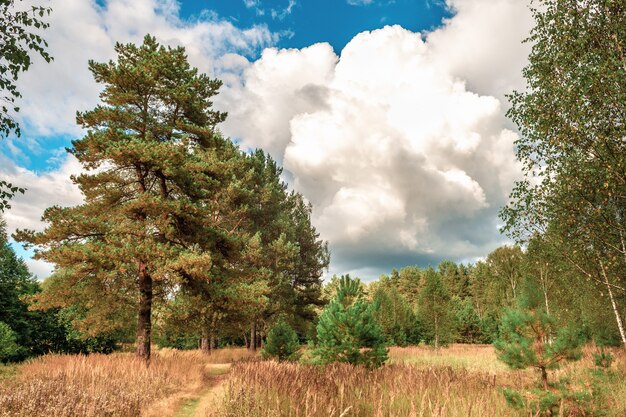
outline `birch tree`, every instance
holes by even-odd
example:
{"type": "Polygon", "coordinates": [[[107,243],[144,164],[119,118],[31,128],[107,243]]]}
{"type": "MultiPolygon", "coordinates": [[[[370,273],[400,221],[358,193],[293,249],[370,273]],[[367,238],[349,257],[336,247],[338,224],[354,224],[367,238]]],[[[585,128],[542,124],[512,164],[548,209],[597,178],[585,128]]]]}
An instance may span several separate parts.
{"type": "MultiPolygon", "coordinates": [[[[626,280],[626,92],[626,5],[622,0],[542,0],[536,2],[533,11],[536,24],[528,40],[533,46],[524,74],[528,85],[526,91],[513,93],[510,98],[512,106],[508,114],[519,127],[521,135],[516,144],[517,157],[524,165],[524,179],[517,183],[511,195],[511,203],[500,212],[506,223],[505,232],[520,241],[526,241],[533,235],[551,233],[553,246],[579,271],[579,277],[603,283],[612,301],[607,307],[612,309],[620,332],[624,334],[621,319],[624,307],[617,304],[615,292],[624,292],[626,280]]],[[[621,337],[626,348],[626,336],[621,337]]]]}

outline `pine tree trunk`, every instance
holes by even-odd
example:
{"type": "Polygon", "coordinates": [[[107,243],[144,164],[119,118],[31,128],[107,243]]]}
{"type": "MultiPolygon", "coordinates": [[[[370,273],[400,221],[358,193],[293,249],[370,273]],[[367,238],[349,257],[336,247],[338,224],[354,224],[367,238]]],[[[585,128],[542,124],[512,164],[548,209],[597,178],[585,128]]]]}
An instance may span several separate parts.
{"type": "Polygon", "coordinates": [[[210,346],[211,350],[213,350],[217,349],[217,337],[213,334],[211,334],[210,339],[210,346]]]}
{"type": "Polygon", "coordinates": [[[202,331],[201,346],[201,351],[206,354],[210,354],[210,348],[209,333],[207,329],[203,327],[202,331]]]}
{"type": "Polygon", "coordinates": [[[249,350],[249,345],[247,335],[248,334],[244,332],[243,336],[244,338],[244,343],[247,349],[248,348],[249,350]]]}
{"type": "Polygon", "coordinates": [[[256,351],[257,345],[256,325],[254,321],[251,326],[250,337],[250,345],[249,347],[250,351],[256,351]]]}
{"type": "Polygon", "coordinates": [[[601,270],[604,277],[609,296],[618,327],[624,348],[626,349],[626,336],[621,318],[618,309],[617,304],[614,298],[610,283],[602,262],[600,262],[601,270]]]}
{"type": "Polygon", "coordinates": [[[138,274],[139,294],[140,292],[139,302],[136,355],[144,359],[148,366],[150,362],[151,349],[151,312],[153,293],[153,284],[152,279],[147,270],[146,264],[140,260],[138,268],[139,272],[138,274]]]}

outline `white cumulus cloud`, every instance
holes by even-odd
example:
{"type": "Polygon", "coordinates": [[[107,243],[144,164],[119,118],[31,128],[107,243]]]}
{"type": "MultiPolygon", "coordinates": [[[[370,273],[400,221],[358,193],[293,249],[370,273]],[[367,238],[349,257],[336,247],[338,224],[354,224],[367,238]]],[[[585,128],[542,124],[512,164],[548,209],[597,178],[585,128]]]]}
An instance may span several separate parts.
{"type": "Polygon", "coordinates": [[[533,23],[525,2],[506,0],[449,0],[448,5],[457,13],[432,33],[419,34],[394,26],[356,35],[337,56],[328,44],[319,44],[299,50],[266,50],[260,59],[244,69],[240,81],[229,85],[217,102],[230,112],[224,131],[238,138],[245,147],[264,147],[285,165],[291,185],[313,202],[315,223],[323,237],[331,242],[334,272],[354,271],[371,277],[394,265],[435,262],[443,258],[466,260],[481,257],[503,241],[498,230],[498,213],[521,169],[515,161],[513,143],[517,136],[504,114],[508,105],[504,95],[514,89],[524,88],[521,70],[527,60],[528,46],[521,43],[533,23]]]}
{"type": "MultiPolygon", "coordinates": [[[[93,108],[97,103],[101,86],[95,83],[87,65],[89,60],[104,61],[114,58],[114,46],[116,42],[125,43],[129,42],[140,43],[145,34],[150,33],[163,43],[173,46],[185,46],[191,63],[203,71],[214,75],[215,68],[221,66],[220,60],[227,54],[247,55],[273,44],[278,38],[264,25],[257,25],[243,29],[208,12],[190,22],[179,18],[179,4],[174,0],[108,0],[100,7],[95,1],[73,0],[50,3],[53,10],[49,19],[51,26],[42,34],[49,44],[49,52],[55,59],[49,65],[39,58],[30,69],[20,77],[18,86],[24,97],[20,104],[21,110],[18,115],[30,133],[40,135],[81,134],[75,123],[75,111],[93,108]]],[[[33,4],[41,4],[38,0],[33,0],[33,4]]]]}
{"type": "MultiPolygon", "coordinates": [[[[419,34],[394,26],[356,35],[339,55],[325,42],[300,49],[265,48],[259,60],[249,62],[249,52],[274,44],[277,38],[264,25],[241,29],[208,13],[192,21],[181,20],[174,0],[109,0],[102,6],[81,0],[68,0],[53,6],[52,27],[45,32],[55,61],[52,65],[37,64],[21,78],[20,88],[25,97],[21,113],[29,130],[40,135],[55,134],[81,135],[74,123],[74,111],[91,108],[97,103],[99,89],[87,69],[87,59],[105,60],[113,57],[113,41],[138,42],[147,31],[169,45],[186,45],[192,64],[227,83],[215,104],[230,114],[222,129],[247,148],[262,147],[284,164],[290,184],[314,204],[313,222],[332,246],[332,272],[352,272],[368,278],[403,264],[438,262],[442,257],[459,260],[481,257],[503,241],[497,230],[497,214],[519,172],[512,149],[516,134],[505,117],[507,92],[524,87],[521,71],[528,54],[528,45],[521,44],[533,23],[524,0],[447,0],[448,6],[456,13],[434,32],[419,34]]],[[[44,208],[53,204],[70,205],[80,203],[80,196],[69,182],[69,174],[77,169],[76,161],[68,158],[57,171],[44,174],[32,173],[3,160],[0,175],[18,184],[28,183],[29,193],[16,199],[7,217],[10,230],[17,227],[42,228],[38,220],[44,208]]],[[[261,2],[249,2],[252,8],[261,2]]]]}
{"type": "MultiPolygon", "coordinates": [[[[84,199],[77,186],[71,181],[70,176],[79,174],[81,170],[80,164],[72,155],[65,158],[59,168],[53,171],[45,173],[36,173],[16,165],[0,153],[0,177],[10,183],[27,188],[25,194],[17,194],[11,201],[12,208],[1,215],[6,221],[9,235],[19,229],[26,229],[42,231],[46,225],[40,220],[46,208],[57,205],[62,206],[71,206],[81,204],[84,199]]],[[[42,279],[48,276],[54,267],[44,261],[31,259],[26,256],[25,260],[31,272],[42,279]]]]}

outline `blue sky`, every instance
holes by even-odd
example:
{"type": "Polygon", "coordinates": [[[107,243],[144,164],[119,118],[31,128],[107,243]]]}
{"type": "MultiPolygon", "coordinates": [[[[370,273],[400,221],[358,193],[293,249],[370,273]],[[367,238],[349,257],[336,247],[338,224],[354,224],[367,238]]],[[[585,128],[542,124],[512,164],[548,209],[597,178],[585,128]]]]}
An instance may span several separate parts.
{"type": "MultiPolygon", "coordinates": [[[[230,114],[220,130],[246,148],[263,148],[283,164],[290,187],[301,193],[313,204],[313,223],[332,251],[330,273],[350,273],[368,280],[399,266],[436,264],[441,260],[474,261],[507,241],[499,232],[498,210],[505,204],[519,169],[514,156],[515,129],[505,117],[507,92],[524,87],[521,71],[527,60],[529,45],[522,44],[533,22],[524,0],[207,0],[201,1],[149,0],[52,0],[51,26],[44,33],[55,61],[50,65],[37,58],[31,68],[19,78],[22,136],[0,142],[0,177],[28,189],[5,215],[10,233],[19,228],[43,229],[40,217],[47,206],[80,204],[82,196],[69,179],[82,168],[64,149],[84,134],[75,124],[75,112],[97,106],[100,88],[87,70],[87,61],[114,59],[114,42],[140,42],[146,32],[164,43],[186,46],[191,64],[213,75],[217,74],[226,81],[214,105],[230,114]]],[[[51,265],[29,259],[30,253],[14,245],[40,279],[48,275],[51,265]]]]}
{"type": "Polygon", "coordinates": [[[383,0],[373,1],[368,4],[356,1],[352,5],[346,0],[248,0],[248,4],[255,6],[247,7],[245,0],[207,0],[203,1],[181,1],[181,14],[187,17],[200,16],[205,10],[211,10],[245,28],[255,23],[266,23],[271,30],[290,32],[294,36],[287,36],[281,39],[277,46],[288,48],[302,48],[318,42],[329,42],[339,53],[353,36],[363,31],[380,28],[386,25],[398,24],[413,31],[429,30],[441,24],[442,18],[450,14],[443,3],[431,0],[383,0]]]}

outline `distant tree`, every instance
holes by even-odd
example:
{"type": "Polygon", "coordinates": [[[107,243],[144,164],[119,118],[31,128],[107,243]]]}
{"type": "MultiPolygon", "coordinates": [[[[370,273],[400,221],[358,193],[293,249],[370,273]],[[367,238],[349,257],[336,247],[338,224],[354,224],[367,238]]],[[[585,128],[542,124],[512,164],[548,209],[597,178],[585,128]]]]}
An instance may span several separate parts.
{"type": "MultiPolygon", "coordinates": [[[[343,275],[341,276],[334,274],[323,287],[323,296],[327,305],[329,303],[338,296],[342,281],[344,277],[343,275]]],[[[357,282],[359,287],[359,291],[363,296],[367,293],[365,284],[359,279],[357,278],[352,280],[357,282]]],[[[348,275],[345,277],[349,277],[349,273],[348,275]]]]}
{"type": "Polygon", "coordinates": [[[391,278],[381,277],[376,288],[373,292],[372,297],[372,301],[377,307],[374,315],[386,338],[386,342],[391,345],[405,346],[409,343],[415,343],[419,342],[419,330],[417,320],[414,312],[405,297],[399,293],[395,286],[395,282],[391,278]]]}
{"type": "Polygon", "coordinates": [[[452,300],[455,322],[455,328],[456,340],[461,343],[481,343],[485,339],[482,333],[481,325],[481,321],[473,305],[472,301],[468,298],[461,300],[455,297],[452,300]]]}
{"type": "Polygon", "coordinates": [[[452,339],[452,335],[454,323],[454,317],[451,311],[451,298],[441,279],[440,274],[431,267],[424,272],[424,284],[419,295],[418,315],[425,333],[437,349],[442,342],[447,343],[452,339]]]}
{"type": "Polygon", "coordinates": [[[339,286],[336,297],[328,304],[319,319],[317,327],[317,342],[312,354],[318,363],[344,362],[364,365],[369,368],[380,367],[387,359],[387,350],[383,333],[374,316],[376,306],[364,299],[362,289],[362,285],[358,279],[353,279],[346,275],[339,278],[339,286]]]}
{"type": "Polygon", "coordinates": [[[17,256],[8,242],[4,221],[0,220],[0,321],[9,326],[12,331],[15,343],[20,347],[13,351],[12,360],[20,360],[32,355],[31,349],[36,349],[38,342],[38,332],[36,316],[33,312],[28,312],[28,305],[20,298],[37,293],[38,285],[34,277],[30,273],[24,261],[17,256]]]}
{"type": "Polygon", "coordinates": [[[499,316],[492,312],[489,312],[480,319],[480,332],[481,336],[480,343],[493,343],[499,336],[499,326],[500,320],[499,316]]]}
{"type": "Polygon", "coordinates": [[[494,277],[490,265],[483,261],[478,261],[471,269],[469,273],[470,284],[470,291],[472,295],[472,299],[477,312],[481,320],[490,315],[499,318],[504,308],[508,303],[505,295],[506,291],[498,280],[494,277]]]}
{"type": "MultiPolygon", "coordinates": [[[[22,96],[17,87],[16,83],[21,72],[28,70],[32,62],[30,51],[34,51],[49,63],[53,59],[46,50],[47,42],[35,30],[48,28],[49,24],[42,19],[45,15],[49,15],[52,10],[48,7],[31,6],[26,10],[16,7],[15,0],[0,0],[0,102],[0,136],[6,137],[13,131],[20,137],[20,127],[10,112],[18,112],[19,108],[14,101],[22,96]]],[[[11,207],[9,201],[17,192],[23,193],[25,189],[13,185],[0,179],[0,212],[11,207]]]]}
{"type": "Polygon", "coordinates": [[[397,284],[398,290],[407,300],[413,309],[415,309],[417,305],[417,300],[420,289],[423,284],[422,271],[418,266],[409,266],[400,269],[397,278],[397,284]]]}
{"type": "MultiPolygon", "coordinates": [[[[11,349],[11,357],[2,359],[16,361],[51,352],[70,353],[104,351],[111,350],[115,347],[114,340],[108,335],[98,338],[92,338],[74,328],[71,324],[71,317],[77,311],[52,309],[48,311],[32,311],[28,301],[42,290],[36,278],[32,276],[23,260],[18,257],[8,242],[4,224],[0,220],[0,320],[11,329],[17,349],[11,349]]],[[[45,281],[44,286],[49,284],[45,281]]]]}
{"type": "Polygon", "coordinates": [[[279,319],[269,331],[263,349],[262,353],[264,357],[275,358],[280,361],[296,360],[299,348],[300,348],[299,338],[293,328],[282,319],[279,319]]]}
{"type": "Polygon", "coordinates": [[[16,342],[16,336],[14,331],[5,323],[0,321],[0,363],[6,362],[18,356],[21,348],[16,342]]]}
{"type": "Polygon", "coordinates": [[[453,262],[445,260],[440,263],[438,267],[438,272],[440,273],[442,281],[451,296],[456,296],[461,299],[462,299],[469,295],[469,278],[464,267],[453,262]]]}
{"type": "Polygon", "coordinates": [[[488,255],[487,260],[492,275],[503,288],[505,288],[506,299],[509,300],[509,305],[513,305],[517,297],[518,288],[522,281],[521,263],[523,258],[523,253],[520,247],[516,246],[503,246],[496,249],[488,255]]]}

